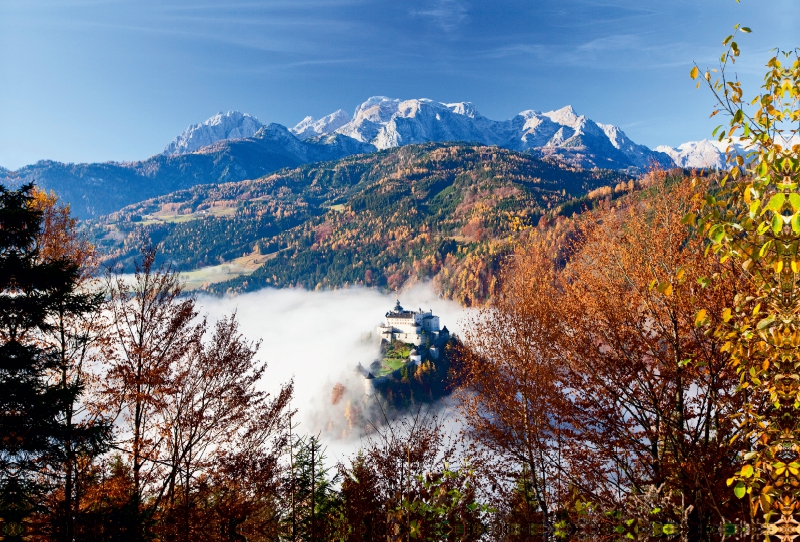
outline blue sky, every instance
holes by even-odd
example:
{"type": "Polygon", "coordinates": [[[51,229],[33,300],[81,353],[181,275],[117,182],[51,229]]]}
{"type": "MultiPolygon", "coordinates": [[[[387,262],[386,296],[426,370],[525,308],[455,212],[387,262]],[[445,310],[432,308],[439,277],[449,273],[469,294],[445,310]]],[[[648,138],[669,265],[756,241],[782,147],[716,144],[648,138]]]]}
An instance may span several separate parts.
{"type": "Polygon", "coordinates": [[[551,110],[569,104],[596,121],[619,125],[634,140],[652,147],[708,137],[714,123],[707,118],[713,104],[708,92],[695,90],[687,75],[694,61],[708,66],[722,53],[720,42],[737,21],[752,27],[754,33],[741,40],[743,58],[736,69],[754,91],[771,48],[800,46],[800,4],[794,0],[645,0],[48,0],[0,0],[0,165],[14,168],[46,158],[70,162],[142,159],[161,151],[177,133],[219,111],[235,109],[251,113],[262,121],[293,125],[306,115],[318,117],[342,108],[349,112],[371,95],[473,102],[484,116],[504,120],[525,109],[551,110]]]}

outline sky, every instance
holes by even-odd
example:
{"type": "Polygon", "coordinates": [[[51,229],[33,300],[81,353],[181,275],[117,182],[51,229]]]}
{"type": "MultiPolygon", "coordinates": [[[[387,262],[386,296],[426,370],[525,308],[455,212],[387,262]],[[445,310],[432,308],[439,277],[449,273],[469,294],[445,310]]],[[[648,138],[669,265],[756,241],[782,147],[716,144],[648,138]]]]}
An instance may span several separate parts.
{"type": "Polygon", "coordinates": [[[791,48],[800,44],[800,3],[794,0],[607,0],[0,0],[0,166],[14,169],[41,159],[77,162],[140,160],[160,152],[180,132],[220,111],[241,110],[263,121],[293,126],[308,114],[317,118],[341,108],[349,113],[371,95],[473,102],[483,115],[500,121],[526,109],[548,111],[568,104],[595,121],[619,125],[634,141],[653,147],[709,137],[715,123],[707,118],[714,104],[707,90],[696,90],[688,75],[693,63],[711,67],[722,52],[721,41],[737,22],[752,28],[753,33],[739,40],[743,53],[736,70],[748,89],[756,90],[771,47],[791,48]]]}

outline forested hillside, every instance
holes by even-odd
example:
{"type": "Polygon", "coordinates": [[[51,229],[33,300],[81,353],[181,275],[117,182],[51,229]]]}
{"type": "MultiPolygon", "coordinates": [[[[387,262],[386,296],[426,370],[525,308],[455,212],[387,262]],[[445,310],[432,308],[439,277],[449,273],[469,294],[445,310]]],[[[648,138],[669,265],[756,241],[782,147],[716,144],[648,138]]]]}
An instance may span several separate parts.
{"type": "Polygon", "coordinates": [[[537,224],[543,217],[580,210],[587,193],[603,186],[598,193],[626,190],[633,183],[622,173],[598,170],[586,171],[500,148],[462,144],[422,144],[286,170],[252,181],[195,187],[124,208],[92,225],[92,237],[109,258],[128,266],[144,244],[157,245],[160,256],[184,271],[220,265],[235,260],[252,268],[227,281],[210,280],[202,287],[216,293],[253,290],[266,286],[282,287],[329,288],[358,284],[396,290],[408,281],[433,278],[444,295],[468,305],[485,298],[491,288],[499,259],[507,253],[513,215],[524,223],[537,224]]]}

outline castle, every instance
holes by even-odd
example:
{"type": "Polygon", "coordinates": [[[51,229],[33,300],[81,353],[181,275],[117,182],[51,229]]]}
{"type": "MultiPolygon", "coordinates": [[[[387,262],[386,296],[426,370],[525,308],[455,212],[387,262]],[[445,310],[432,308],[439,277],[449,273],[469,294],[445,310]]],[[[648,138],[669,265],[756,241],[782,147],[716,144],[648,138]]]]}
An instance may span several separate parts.
{"type": "Polygon", "coordinates": [[[421,310],[415,311],[405,310],[400,304],[398,299],[394,308],[385,314],[385,322],[377,327],[378,337],[383,341],[391,342],[396,341],[419,346],[427,342],[432,345],[436,344],[440,338],[446,339],[445,335],[449,335],[446,328],[440,330],[440,324],[439,317],[433,315],[432,310],[426,311],[421,310]]]}
{"type": "MultiPolygon", "coordinates": [[[[451,337],[446,326],[440,329],[440,321],[438,316],[433,315],[432,310],[406,311],[397,300],[395,307],[385,314],[385,322],[377,327],[377,333],[381,342],[391,343],[397,341],[415,346],[409,352],[408,364],[414,365],[422,364],[423,358],[435,360],[440,358],[440,349],[451,337]]],[[[376,383],[384,378],[375,376],[370,370],[365,368],[359,363],[355,372],[363,377],[365,396],[373,396],[376,392],[376,383]]],[[[369,369],[374,370],[381,368],[381,360],[375,360],[369,369]]]]}

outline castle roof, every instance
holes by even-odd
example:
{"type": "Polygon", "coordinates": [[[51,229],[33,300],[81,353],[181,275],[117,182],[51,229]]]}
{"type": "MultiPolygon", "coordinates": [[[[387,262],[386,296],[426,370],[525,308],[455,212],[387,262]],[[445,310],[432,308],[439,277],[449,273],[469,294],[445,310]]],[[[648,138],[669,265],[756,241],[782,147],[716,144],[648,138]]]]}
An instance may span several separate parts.
{"type": "Polygon", "coordinates": [[[400,318],[409,319],[413,318],[415,314],[413,311],[408,311],[403,308],[400,304],[399,299],[397,299],[395,307],[391,311],[386,313],[386,317],[400,318]]]}

